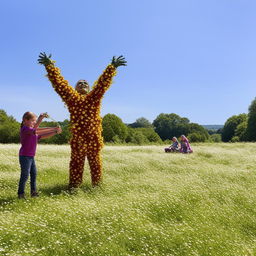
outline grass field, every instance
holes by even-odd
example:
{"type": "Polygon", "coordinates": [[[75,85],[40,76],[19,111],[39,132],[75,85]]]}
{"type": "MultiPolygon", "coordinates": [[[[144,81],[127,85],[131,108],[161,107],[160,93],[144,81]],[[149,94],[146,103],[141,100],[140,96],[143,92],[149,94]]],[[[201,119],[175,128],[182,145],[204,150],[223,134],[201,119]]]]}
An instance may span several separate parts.
{"type": "MultiPolygon", "coordinates": [[[[185,255],[216,256],[220,255],[233,256],[256,255],[256,144],[250,143],[221,144],[193,144],[194,154],[164,154],[162,146],[106,146],[103,151],[104,167],[104,183],[102,187],[92,188],[90,182],[88,164],[85,168],[84,183],[82,187],[71,192],[67,191],[69,157],[70,153],[69,146],[59,146],[39,145],[36,160],[38,171],[38,186],[41,197],[24,200],[17,200],[17,185],[20,173],[17,154],[20,145],[0,145],[0,255],[58,255],[115,256],[130,255],[185,255]]],[[[27,194],[29,194],[29,184],[27,184],[27,194]]]]}

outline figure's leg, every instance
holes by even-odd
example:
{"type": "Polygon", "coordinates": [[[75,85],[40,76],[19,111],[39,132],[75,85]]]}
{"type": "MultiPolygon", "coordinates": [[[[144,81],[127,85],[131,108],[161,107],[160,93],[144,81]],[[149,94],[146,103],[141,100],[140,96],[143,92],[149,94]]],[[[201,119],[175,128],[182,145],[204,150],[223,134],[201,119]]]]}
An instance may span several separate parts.
{"type": "Polygon", "coordinates": [[[99,185],[102,179],[102,164],[101,153],[101,149],[97,149],[99,150],[89,151],[87,156],[90,168],[92,184],[94,186],[99,185]]]}
{"type": "Polygon", "coordinates": [[[86,151],[81,148],[71,145],[71,151],[70,170],[69,183],[69,187],[78,187],[82,184],[83,178],[84,165],[86,153],[86,151]]]}

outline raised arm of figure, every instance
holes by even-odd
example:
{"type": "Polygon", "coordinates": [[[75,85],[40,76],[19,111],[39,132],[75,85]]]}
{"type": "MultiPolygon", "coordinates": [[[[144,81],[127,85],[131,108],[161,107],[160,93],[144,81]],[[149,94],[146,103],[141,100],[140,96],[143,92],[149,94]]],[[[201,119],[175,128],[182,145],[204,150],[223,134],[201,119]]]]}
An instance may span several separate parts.
{"type": "Polygon", "coordinates": [[[47,75],[54,89],[68,106],[70,102],[75,100],[79,98],[79,95],[77,91],[70,85],[69,85],[68,81],[64,79],[60,72],[60,69],[58,68],[53,64],[56,62],[51,59],[51,53],[48,57],[47,54],[43,52],[44,53],[40,53],[38,61],[38,63],[44,65],[46,69],[47,73],[47,75]]]}
{"type": "Polygon", "coordinates": [[[91,92],[90,93],[94,100],[100,100],[108,89],[112,83],[112,80],[115,75],[116,75],[116,71],[117,67],[122,66],[126,66],[126,62],[124,57],[122,55],[117,58],[114,56],[112,59],[112,61],[103,72],[102,74],[96,82],[95,82],[91,92]]]}

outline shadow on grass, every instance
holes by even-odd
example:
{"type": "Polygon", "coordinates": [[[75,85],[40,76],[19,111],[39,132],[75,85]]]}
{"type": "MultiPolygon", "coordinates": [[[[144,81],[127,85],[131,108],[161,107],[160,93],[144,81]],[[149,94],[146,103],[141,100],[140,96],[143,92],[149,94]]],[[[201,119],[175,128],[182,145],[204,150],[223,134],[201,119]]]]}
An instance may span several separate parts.
{"type": "Polygon", "coordinates": [[[40,192],[44,195],[50,196],[55,195],[61,195],[65,194],[74,195],[80,192],[85,192],[83,193],[91,194],[95,192],[96,191],[102,191],[104,190],[102,186],[93,187],[89,184],[85,184],[78,188],[68,188],[70,187],[66,184],[57,184],[59,185],[54,185],[47,187],[40,188],[40,192]]]}

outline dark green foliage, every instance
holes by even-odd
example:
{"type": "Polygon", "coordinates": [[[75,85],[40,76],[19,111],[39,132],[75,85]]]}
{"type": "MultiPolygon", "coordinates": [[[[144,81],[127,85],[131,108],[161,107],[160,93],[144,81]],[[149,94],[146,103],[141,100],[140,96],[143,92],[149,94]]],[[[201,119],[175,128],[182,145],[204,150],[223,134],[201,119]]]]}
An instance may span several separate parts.
{"type": "MultiPolygon", "coordinates": [[[[60,125],[62,129],[62,133],[46,139],[40,140],[40,143],[51,144],[66,144],[69,142],[71,135],[69,128],[69,119],[68,121],[67,119],[62,122],[59,122],[59,126],[60,125]]],[[[56,127],[58,124],[55,122],[42,122],[40,126],[41,127],[56,127]]]]}
{"type": "Polygon", "coordinates": [[[158,134],[155,132],[153,128],[133,128],[129,127],[128,129],[128,133],[127,137],[125,141],[128,143],[139,144],[141,144],[146,143],[144,144],[151,143],[162,143],[162,141],[158,134]]]}
{"type": "Polygon", "coordinates": [[[178,137],[183,134],[187,135],[189,131],[188,123],[189,125],[189,119],[185,118],[183,118],[174,113],[168,114],[161,113],[153,122],[153,126],[155,127],[155,130],[158,134],[162,140],[170,139],[174,136],[178,137]]]}
{"type": "Polygon", "coordinates": [[[204,142],[208,140],[209,139],[209,135],[206,129],[202,126],[196,123],[190,123],[189,125],[188,123],[189,131],[188,137],[189,137],[191,142],[204,142]]]}
{"type": "Polygon", "coordinates": [[[155,142],[159,143],[162,142],[162,141],[160,137],[155,131],[153,128],[136,128],[137,131],[141,131],[150,143],[151,142],[155,142]]]}
{"type": "Polygon", "coordinates": [[[4,110],[0,109],[0,143],[18,143],[19,141],[19,137],[20,123],[17,122],[12,116],[8,116],[6,112],[4,110]]]}
{"type": "Polygon", "coordinates": [[[210,141],[215,142],[221,142],[221,134],[216,134],[218,133],[210,135],[210,141]]]}
{"type": "Polygon", "coordinates": [[[145,144],[149,143],[148,139],[147,138],[143,133],[142,131],[138,129],[132,128],[129,127],[128,130],[128,134],[126,140],[127,143],[131,143],[141,145],[141,144],[145,144]]]}
{"type": "Polygon", "coordinates": [[[226,121],[222,130],[222,141],[227,142],[231,140],[234,135],[235,137],[235,132],[239,124],[240,124],[246,121],[247,119],[247,114],[242,114],[238,115],[235,115],[231,117],[226,121]]]}
{"type": "Polygon", "coordinates": [[[194,123],[189,123],[189,119],[180,117],[176,114],[172,113],[173,114],[161,114],[154,120],[153,124],[155,128],[155,130],[158,134],[162,140],[170,139],[175,136],[176,137],[180,137],[183,133],[185,136],[190,135],[191,142],[192,141],[198,141],[203,142],[208,140],[209,139],[209,135],[206,129],[202,126],[198,124],[194,123]]]}
{"type": "Polygon", "coordinates": [[[241,123],[236,127],[235,132],[235,136],[239,138],[239,141],[248,141],[247,126],[248,122],[247,124],[247,120],[245,120],[245,121],[241,123]]]}
{"type": "Polygon", "coordinates": [[[147,118],[142,117],[140,118],[139,118],[136,120],[137,121],[129,125],[130,127],[134,128],[138,128],[142,127],[147,128],[151,128],[153,127],[149,120],[145,119],[147,118]]]}
{"type": "Polygon", "coordinates": [[[191,132],[193,133],[189,133],[188,136],[187,136],[190,142],[205,142],[206,140],[204,135],[198,132],[191,132]]]}
{"type": "Polygon", "coordinates": [[[128,129],[127,127],[122,121],[119,117],[113,114],[108,114],[104,116],[102,124],[103,128],[103,133],[104,141],[107,142],[114,142],[114,136],[117,141],[117,137],[116,137],[117,135],[121,142],[124,142],[126,138],[128,133],[128,129]]]}
{"type": "Polygon", "coordinates": [[[248,119],[247,132],[248,140],[251,141],[256,141],[256,97],[252,102],[250,106],[249,107],[248,119]]]}

